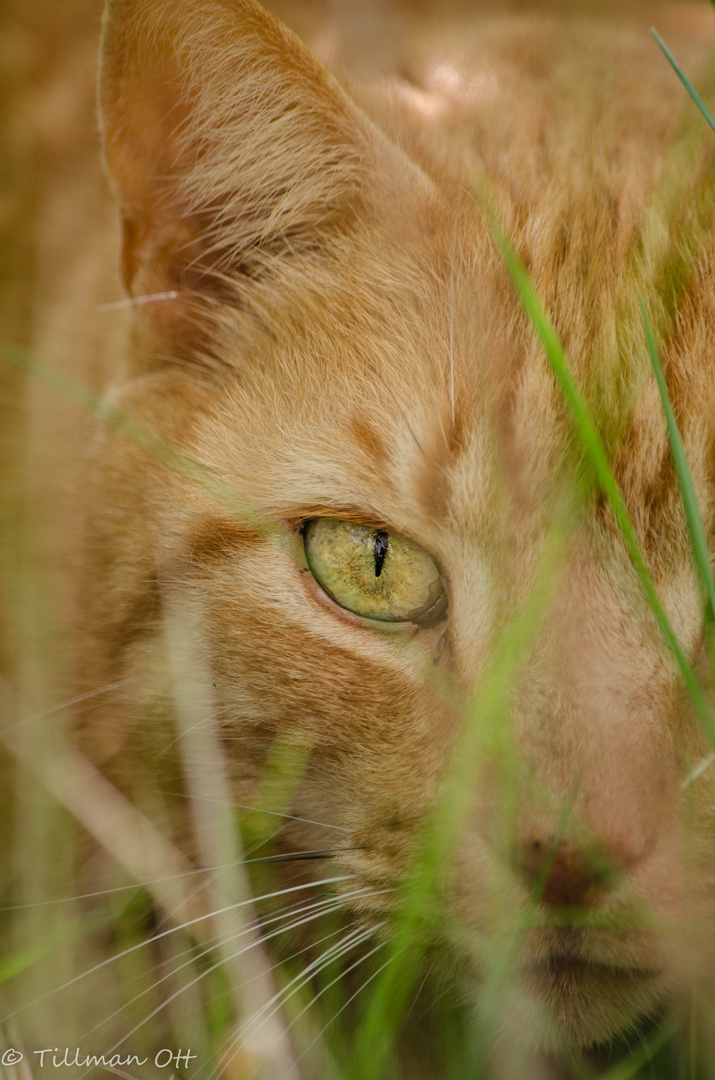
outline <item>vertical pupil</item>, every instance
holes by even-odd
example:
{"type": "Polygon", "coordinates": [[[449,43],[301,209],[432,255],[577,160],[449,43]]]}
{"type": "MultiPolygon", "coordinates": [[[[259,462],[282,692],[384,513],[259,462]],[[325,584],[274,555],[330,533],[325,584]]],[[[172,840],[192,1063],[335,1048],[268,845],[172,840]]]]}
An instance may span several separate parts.
{"type": "Polygon", "coordinates": [[[380,576],[382,571],[384,562],[388,551],[388,533],[383,531],[377,531],[374,535],[374,549],[375,571],[376,578],[380,576]]]}

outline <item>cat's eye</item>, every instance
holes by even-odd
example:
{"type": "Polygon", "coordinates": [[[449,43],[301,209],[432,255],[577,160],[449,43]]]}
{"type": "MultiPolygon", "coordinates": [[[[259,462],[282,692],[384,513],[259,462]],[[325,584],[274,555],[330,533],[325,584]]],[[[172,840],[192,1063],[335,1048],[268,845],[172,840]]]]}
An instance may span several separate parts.
{"type": "Polygon", "coordinates": [[[341,606],[363,617],[390,622],[416,622],[421,625],[432,625],[441,619],[446,611],[447,599],[438,568],[428,554],[415,543],[394,533],[341,519],[317,518],[308,522],[304,528],[305,550],[309,567],[315,579],[327,594],[341,606]]]}

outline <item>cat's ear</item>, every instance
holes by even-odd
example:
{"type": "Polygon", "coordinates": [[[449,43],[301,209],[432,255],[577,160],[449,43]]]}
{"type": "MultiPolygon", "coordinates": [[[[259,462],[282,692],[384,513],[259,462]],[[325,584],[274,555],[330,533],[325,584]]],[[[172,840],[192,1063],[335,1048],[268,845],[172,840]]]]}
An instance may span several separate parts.
{"type": "Polygon", "coordinates": [[[106,159],[119,199],[123,221],[122,269],[125,285],[134,296],[175,291],[180,305],[153,305],[158,320],[180,318],[182,296],[188,304],[223,296],[230,287],[275,273],[279,261],[328,244],[354,214],[371,126],[338,84],[294,35],[252,0],[109,0],[105,15],[100,86],[100,111],[106,159]]]}

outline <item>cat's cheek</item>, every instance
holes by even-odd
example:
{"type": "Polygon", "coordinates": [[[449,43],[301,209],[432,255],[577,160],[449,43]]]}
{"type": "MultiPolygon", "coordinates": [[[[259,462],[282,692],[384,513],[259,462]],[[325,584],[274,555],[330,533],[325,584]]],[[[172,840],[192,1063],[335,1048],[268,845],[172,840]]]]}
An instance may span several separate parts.
{"type": "MultiPolygon", "coordinates": [[[[201,614],[202,633],[214,665],[235,683],[234,691],[244,687],[265,659],[271,667],[273,687],[292,684],[293,700],[298,707],[302,691],[328,677],[336,665],[335,679],[343,684],[348,665],[355,673],[355,699],[365,724],[365,712],[376,712],[392,728],[401,726],[400,709],[371,709],[364,699],[376,666],[395,680],[407,682],[419,698],[426,693],[421,675],[426,664],[432,664],[432,652],[443,653],[444,624],[423,631],[412,624],[382,624],[363,619],[340,607],[323,592],[305,568],[287,558],[280,549],[261,541],[245,545],[217,561],[194,567],[182,586],[190,591],[201,614]],[[313,670],[312,681],[295,674],[308,668],[313,670]]],[[[323,711],[330,711],[330,702],[323,700],[323,711]]],[[[343,687],[339,697],[346,698],[343,687]]]]}

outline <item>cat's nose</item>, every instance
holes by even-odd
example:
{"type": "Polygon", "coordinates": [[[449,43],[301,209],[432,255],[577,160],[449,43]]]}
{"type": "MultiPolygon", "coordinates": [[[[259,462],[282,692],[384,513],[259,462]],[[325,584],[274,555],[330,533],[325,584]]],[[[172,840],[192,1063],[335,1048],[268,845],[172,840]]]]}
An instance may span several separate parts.
{"type": "Polygon", "coordinates": [[[614,854],[594,845],[581,846],[566,839],[559,840],[554,836],[532,836],[514,845],[512,855],[514,865],[537,900],[550,907],[591,907],[616,883],[624,868],[621,861],[614,854]]]}

